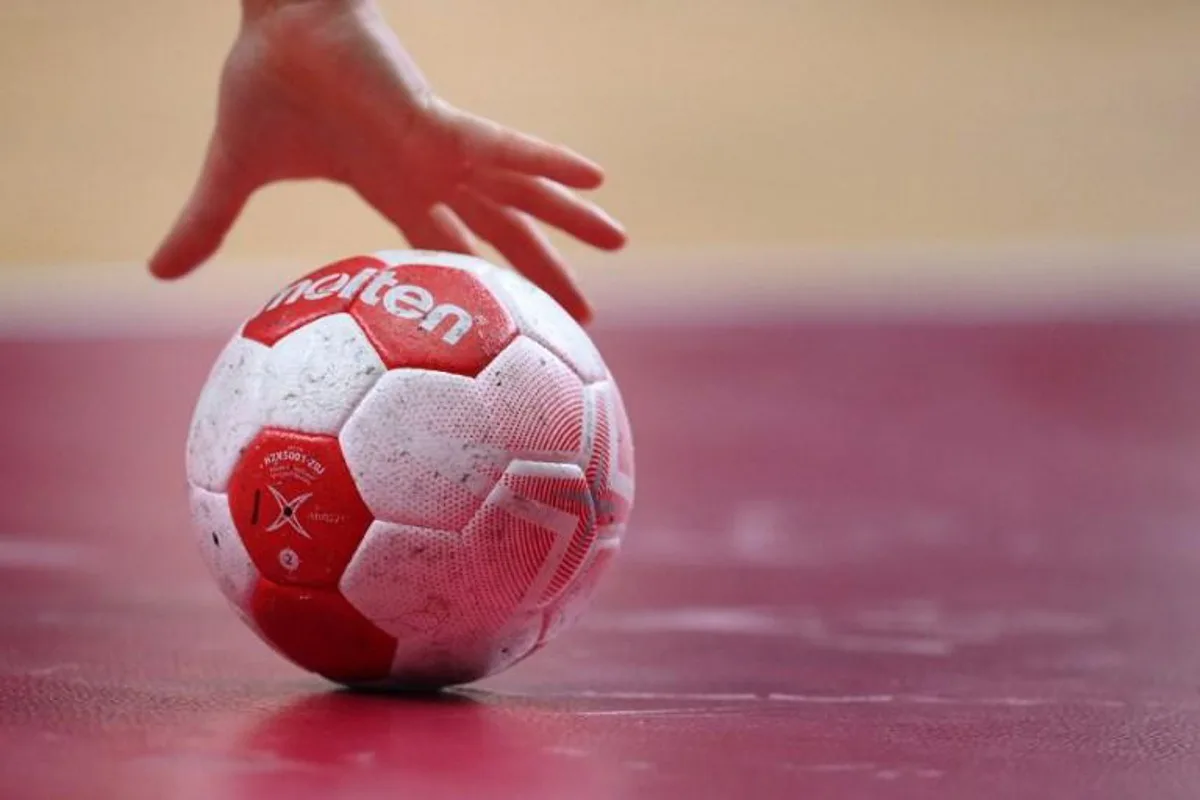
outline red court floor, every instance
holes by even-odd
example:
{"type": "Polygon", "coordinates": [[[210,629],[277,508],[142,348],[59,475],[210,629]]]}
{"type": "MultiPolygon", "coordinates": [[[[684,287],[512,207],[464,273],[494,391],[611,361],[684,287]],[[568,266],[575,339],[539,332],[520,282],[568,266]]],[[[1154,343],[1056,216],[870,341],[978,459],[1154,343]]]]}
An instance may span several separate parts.
{"type": "Polygon", "coordinates": [[[605,329],[596,335],[624,389],[638,448],[638,502],[623,558],[581,626],[513,671],[446,699],[406,700],[344,693],[285,664],[243,627],[212,586],[186,532],[182,447],[192,403],[220,341],[12,342],[0,345],[0,798],[282,798],[752,799],[943,798],[1166,799],[1200,796],[1200,324],[1143,321],[1126,323],[891,324],[777,323],[750,327],[605,329]]]}

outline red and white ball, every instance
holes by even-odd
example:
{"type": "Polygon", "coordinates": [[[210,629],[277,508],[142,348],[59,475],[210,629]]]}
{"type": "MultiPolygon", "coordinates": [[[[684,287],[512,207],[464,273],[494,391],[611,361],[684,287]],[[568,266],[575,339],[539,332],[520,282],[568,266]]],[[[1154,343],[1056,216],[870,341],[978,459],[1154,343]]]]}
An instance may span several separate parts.
{"type": "Polygon", "coordinates": [[[263,640],[294,664],[339,683],[427,688],[467,683],[508,668],[544,645],[577,619],[619,547],[634,497],[634,456],[629,424],[616,383],[586,332],[548,295],[515,273],[474,257],[424,251],[384,251],[331,263],[283,289],[242,326],[221,353],[200,395],[189,433],[186,458],[194,527],[202,553],[222,592],[263,640]]]}

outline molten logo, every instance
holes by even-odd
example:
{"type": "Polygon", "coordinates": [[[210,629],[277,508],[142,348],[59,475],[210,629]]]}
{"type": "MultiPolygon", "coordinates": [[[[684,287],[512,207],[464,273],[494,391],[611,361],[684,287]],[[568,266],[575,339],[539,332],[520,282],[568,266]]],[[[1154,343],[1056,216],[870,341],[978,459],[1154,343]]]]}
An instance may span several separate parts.
{"type": "Polygon", "coordinates": [[[381,306],[389,314],[400,319],[421,320],[418,327],[425,332],[433,333],[448,322],[440,339],[449,345],[455,345],[472,329],[473,321],[471,314],[459,306],[447,303],[438,304],[430,291],[418,285],[400,284],[393,269],[365,268],[354,274],[332,273],[315,278],[307,278],[284,288],[264,307],[263,313],[304,301],[318,301],[336,296],[346,300],[356,299],[367,306],[381,306]]]}

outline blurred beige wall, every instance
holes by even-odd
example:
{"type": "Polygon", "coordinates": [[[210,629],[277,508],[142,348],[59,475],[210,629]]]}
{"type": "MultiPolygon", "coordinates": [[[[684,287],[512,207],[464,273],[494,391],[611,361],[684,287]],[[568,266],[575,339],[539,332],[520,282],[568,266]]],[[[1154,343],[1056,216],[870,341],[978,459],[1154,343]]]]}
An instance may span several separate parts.
{"type": "MultiPolygon", "coordinates": [[[[636,249],[726,245],[845,247],[928,243],[1191,237],[1200,236],[1200,2],[1157,0],[893,0],[564,2],[548,0],[386,0],[388,16],[441,92],[457,103],[570,144],[604,162],[612,176],[599,198],[629,225],[636,249]]],[[[188,191],[210,127],[218,68],[237,24],[237,0],[3,0],[0,6],[0,165],[4,180],[0,220],[0,261],[10,265],[141,261],[150,252],[188,191]]],[[[290,184],[257,196],[222,253],[227,258],[319,257],[400,243],[387,224],[337,186],[290,184]]]]}

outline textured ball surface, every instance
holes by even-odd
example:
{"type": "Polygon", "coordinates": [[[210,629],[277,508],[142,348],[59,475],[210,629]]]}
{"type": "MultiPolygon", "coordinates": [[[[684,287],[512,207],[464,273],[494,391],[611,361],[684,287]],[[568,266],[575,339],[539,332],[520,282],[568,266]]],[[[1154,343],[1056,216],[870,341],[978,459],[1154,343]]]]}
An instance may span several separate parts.
{"type": "Polygon", "coordinates": [[[276,651],[305,669],[339,683],[425,688],[467,683],[508,668],[552,640],[585,610],[594,589],[619,548],[634,498],[634,457],[630,427],[616,383],[587,334],[549,296],[520,276],[475,257],[420,251],[384,251],[328,264],[280,291],[234,335],[220,354],[199,397],[188,437],[187,464],[194,534],[217,585],[250,627],[276,651]]]}

